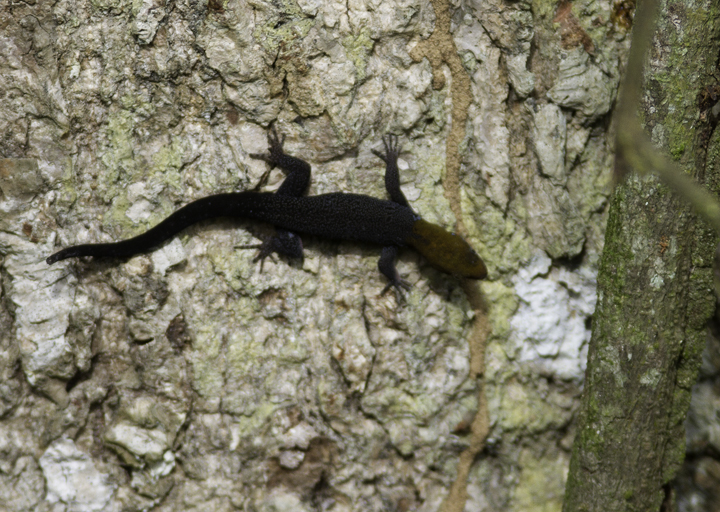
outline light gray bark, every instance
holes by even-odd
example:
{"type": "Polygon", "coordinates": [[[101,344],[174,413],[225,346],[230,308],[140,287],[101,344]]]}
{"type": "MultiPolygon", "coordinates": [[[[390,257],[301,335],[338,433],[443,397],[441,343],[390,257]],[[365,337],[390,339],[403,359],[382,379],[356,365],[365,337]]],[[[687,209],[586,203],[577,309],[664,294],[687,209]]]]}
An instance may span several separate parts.
{"type": "MultiPolygon", "coordinates": [[[[455,480],[461,454],[486,440],[471,438],[481,392],[486,393],[492,430],[485,449],[468,472],[466,493],[468,510],[559,510],[569,456],[573,410],[581,382],[612,159],[606,131],[628,33],[608,1],[553,5],[493,1],[452,4],[450,29],[439,35],[435,12],[443,2],[187,1],[61,0],[57,2],[5,2],[0,9],[0,275],[0,497],[11,510],[439,510],[455,480]],[[482,376],[471,365],[471,353],[486,350],[472,335],[477,314],[456,279],[438,273],[409,251],[399,260],[399,273],[413,285],[404,303],[383,295],[375,248],[307,239],[303,264],[268,260],[261,275],[250,251],[238,249],[271,232],[249,223],[221,221],[196,226],[155,252],[125,261],[78,261],[48,267],[43,259],[58,248],[77,243],[118,240],[143,231],[183,204],[212,193],[255,187],[267,168],[247,155],[266,149],[265,129],[272,121],[287,138],[285,149],[313,164],[312,194],[341,190],[383,197],[382,164],[371,152],[388,130],[402,135],[401,185],[413,207],[427,219],[452,228],[459,220],[491,270],[482,286],[492,328],[482,376]],[[440,57],[421,44],[432,35],[443,41],[440,57]]],[[[275,171],[266,189],[272,190],[283,177],[275,171]]]]}

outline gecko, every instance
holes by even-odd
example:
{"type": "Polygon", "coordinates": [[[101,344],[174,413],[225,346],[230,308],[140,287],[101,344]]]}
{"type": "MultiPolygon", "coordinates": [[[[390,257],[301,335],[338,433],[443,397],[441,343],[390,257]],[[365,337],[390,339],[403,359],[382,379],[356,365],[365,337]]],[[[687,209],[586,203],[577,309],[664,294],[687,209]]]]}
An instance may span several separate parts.
{"type": "Polygon", "coordinates": [[[285,136],[279,137],[274,128],[268,131],[268,149],[266,153],[249,155],[281,170],[287,175],[275,193],[251,191],[218,194],[199,199],[180,208],[151,229],[135,237],[117,242],[77,245],[65,248],[46,258],[48,265],[68,258],[85,257],[104,258],[111,257],[124,258],[151,251],[186,228],[201,221],[222,217],[250,219],[271,224],[276,228],[276,234],[259,245],[251,246],[260,249],[254,260],[262,262],[273,253],[291,258],[303,258],[302,234],[335,240],[355,241],[379,245],[382,249],[377,269],[389,280],[383,294],[392,286],[398,289],[410,287],[398,274],[395,262],[401,248],[410,247],[416,250],[433,266],[443,272],[464,278],[483,279],[487,274],[486,265],[476,252],[462,237],[435,224],[423,220],[411,207],[401,189],[397,162],[400,152],[397,135],[388,135],[382,138],[385,153],[373,149],[374,154],[385,162],[385,187],[391,199],[385,200],[366,195],[340,192],[309,196],[305,195],[311,179],[311,166],[303,160],[286,154],[283,149],[285,136]]]}

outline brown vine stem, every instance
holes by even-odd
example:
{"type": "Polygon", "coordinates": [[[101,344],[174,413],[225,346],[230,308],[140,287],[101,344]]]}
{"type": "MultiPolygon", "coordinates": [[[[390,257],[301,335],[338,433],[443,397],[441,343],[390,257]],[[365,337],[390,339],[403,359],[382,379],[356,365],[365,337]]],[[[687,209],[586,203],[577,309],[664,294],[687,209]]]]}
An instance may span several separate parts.
{"type": "MultiPolygon", "coordinates": [[[[459,173],[461,161],[459,147],[465,136],[468,112],[473,100],[470,80],[459,56],[451,31],[450,0],[432,0],[436,18],[434,30],[431,36],[414,47],[409,55],[417,62],[427,57],[433,69],[433,87],[438,90],[445,86],[443,64],[449,68],[451,80],[450,91],[452,101],[451,128],[446,141],[446,173],[444,183],[445,193],[457,222],[457,231],[462,235],[466,235],[462,212],[459,173]]],[[[478,409],[471,425],[470,444],[460,455],[455,479],[441,507],[442,512],[463,512],[467,498],[467,479],[475,457],[483,449],[489,430],[489,416],[483,381],[486,345],[490,330],[486,304],[479,286],[476,282],[464,281],[463,288],[475,315],[472,332],[468,340],[470,351],[470,376],[478,381],[478,409]]]]}

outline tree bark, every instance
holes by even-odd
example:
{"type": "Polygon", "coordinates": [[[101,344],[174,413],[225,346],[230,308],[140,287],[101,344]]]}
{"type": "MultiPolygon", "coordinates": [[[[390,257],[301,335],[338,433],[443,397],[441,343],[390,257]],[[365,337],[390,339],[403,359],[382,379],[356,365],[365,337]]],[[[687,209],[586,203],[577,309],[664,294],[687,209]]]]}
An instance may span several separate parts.
{"type": "MultiPolygon", "coordinates": [[[[573,448],[563,511],[651,511],[674,506],[671,483],[685,457],[684,423],[706,338],[706,325],[714,310],[712,263],[718,236],[699,220],[685,203],[653,176],[638,177],[620,152],[616,165],[619,174],[632,173],[614,190],[598,279],[598,304],[595,314],[577,435],[573,448]]],[[[720,40],[720,18],[717,1],[690,5],[685,2],[663,2],[645,72],[643,101],[639,107],[646,129],[657,146],[693,177],[708,185],[717,194],[719,177],[716,161],[715,119],[703,98],[703,91],[714,83],[720,40]]]]}
{"type": "Polygon", "coordinates": [[[15,510],[303,510],[366,511],[559,510],[595,297],[594,277],[601,248],[612,163],[609,119],[627,46],[628,24],[613,0],[579,0],[572,2],[409,0],[386,1],[252,0],[5,0],[0,3],[0,491],[0,506],[15,510]],[[48,267],[43,260],[56,249],[75,244],[120,240],[141,233],[187,202],[216,193],[250,189],[263,182],[271,192],[283,176],[249,155],[266,151],[268,124],[287,136],[285,150],[313,164],[310,194],[343,191],[385,198],[382,163],[373,153],[387,132],[401,136],[401,186],[413,208],[427,220],[461,232],[488,263],[490,277],[476,288],[439,273],[410,251],[401,253],[398,272],[413,285],[403,300],[381,292],[386,283],[377,271],[378,248],[306,238],[304,262],[268,258],[262,273],[245,247],[271,235],[271,228],[223,219],[194,226],[158,250],[123,261],[67,261],[48,267]]]}

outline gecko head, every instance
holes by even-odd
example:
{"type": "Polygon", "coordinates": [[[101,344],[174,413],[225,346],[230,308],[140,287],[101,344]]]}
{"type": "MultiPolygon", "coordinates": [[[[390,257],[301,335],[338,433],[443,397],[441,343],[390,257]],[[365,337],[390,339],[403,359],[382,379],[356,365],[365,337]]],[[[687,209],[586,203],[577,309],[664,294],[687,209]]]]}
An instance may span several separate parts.
{"type": "Polygon", "coordinates": [[[487,276],[487,269],[483,261],[470,245],[460,236],[450,232],[439,226],[420,219],[413,224],[413,232],[405,241],[425,257],[430,264],[443,272],[467,278],[482,279],[487,276]]]}

